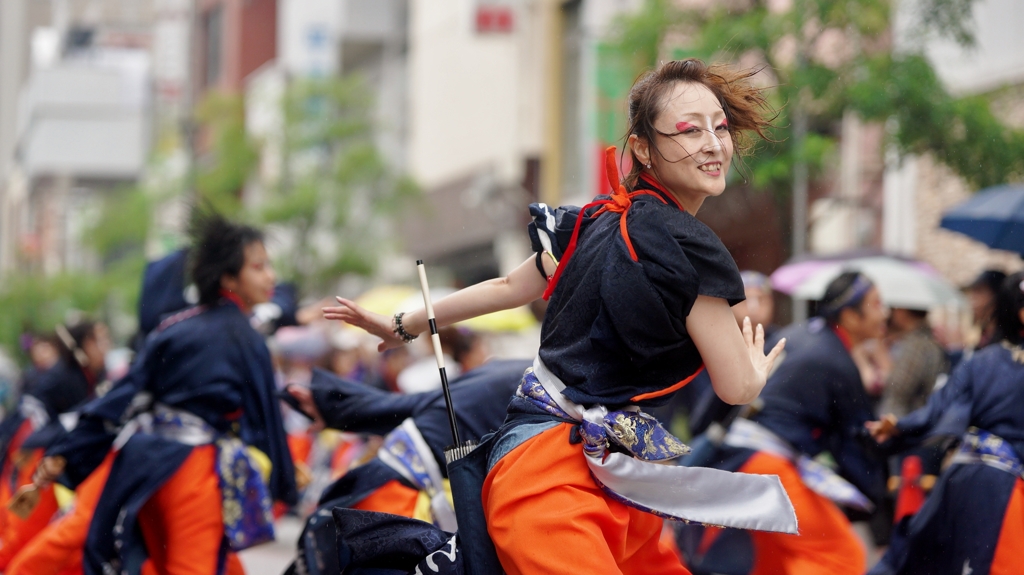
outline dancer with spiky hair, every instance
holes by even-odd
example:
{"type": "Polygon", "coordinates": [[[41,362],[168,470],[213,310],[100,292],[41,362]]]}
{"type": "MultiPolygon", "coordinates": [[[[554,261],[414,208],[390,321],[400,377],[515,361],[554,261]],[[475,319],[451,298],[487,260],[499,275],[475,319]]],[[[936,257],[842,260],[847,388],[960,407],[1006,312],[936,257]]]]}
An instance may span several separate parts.
{"type": "Polygon", "coordinates": [[[199,291],[199,304],[168,318],[150,335],[128,374],[107,395],[85,406],[77,426],[48,451],[34,482],[41,486],[59,479],[74,487],[87,478],[112,449],[116,452],[86,539],[84,567],[86,575],[159,573],[163,575],[215,575],[241,571],[233,552],[274,538],[270,505],[275,498],[293,504],[296,498],[295,478],[276,397],[270,354],[262,338],[250,325],[249,316],[253,306],[271,299],[275,278],[260,231],[203,210],[193,211],[191,276],[199,291]]]}

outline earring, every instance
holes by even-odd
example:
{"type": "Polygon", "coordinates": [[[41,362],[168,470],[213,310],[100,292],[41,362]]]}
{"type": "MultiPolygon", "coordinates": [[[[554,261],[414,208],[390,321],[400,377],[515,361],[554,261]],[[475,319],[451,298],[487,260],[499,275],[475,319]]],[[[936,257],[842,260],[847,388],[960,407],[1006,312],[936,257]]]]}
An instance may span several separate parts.
{"type": "Polygon", "coordinates": [[[651,163],[648,162],[646,165],[646,168],[649,169],[651,168],[651,163]]]}

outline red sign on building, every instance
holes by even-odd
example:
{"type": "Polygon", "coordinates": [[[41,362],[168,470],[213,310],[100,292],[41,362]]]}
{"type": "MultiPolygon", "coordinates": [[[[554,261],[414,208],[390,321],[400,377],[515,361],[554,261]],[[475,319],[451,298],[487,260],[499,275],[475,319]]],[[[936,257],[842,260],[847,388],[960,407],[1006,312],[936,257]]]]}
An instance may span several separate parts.
{"type": "Polygon", "coordinates": [[[504,4],[492,3],[478,3],[476,9],[476,31],[479,33],[509,33],[513,32],[514,26],[514,11],[512,6],[504,4]]]}

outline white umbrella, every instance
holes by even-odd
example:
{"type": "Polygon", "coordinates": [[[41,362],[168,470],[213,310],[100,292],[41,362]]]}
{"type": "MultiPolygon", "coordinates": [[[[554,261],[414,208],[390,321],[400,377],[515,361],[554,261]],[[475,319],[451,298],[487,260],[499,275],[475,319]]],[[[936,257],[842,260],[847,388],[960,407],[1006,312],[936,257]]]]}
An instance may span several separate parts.
{"type": "Polygon", "coordinates": [[[964,299],[958,290],[936,273],[917,263],[884,256],[874,256],[834,262],[815,272],[790,293],[795,298],[814,300],[821,300],[829,283],[843,272],[850,271],[858,271],[866,275],[878,288],[884,303],[890,307],[926,310],[951,304],[963,305],[964,299]]]}

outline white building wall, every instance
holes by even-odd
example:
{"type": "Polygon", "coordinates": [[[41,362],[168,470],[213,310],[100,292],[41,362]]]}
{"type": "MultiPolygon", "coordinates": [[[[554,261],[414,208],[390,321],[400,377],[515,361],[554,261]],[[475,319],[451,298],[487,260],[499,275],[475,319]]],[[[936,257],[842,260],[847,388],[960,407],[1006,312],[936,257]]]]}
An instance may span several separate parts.
{"type": "MultiPolygon", "coordinates": [[[[1024,38],[1021,34],[1021,26],[1024,22],[1024,3],[1020,0],[981,0],[973,3],[973,16],[976,45],[972,48],[964,49],[951,39],[932,39],[926,43],[926,53],[946,87],[955,94],[969,94],[989,91],[1007,84],[1016,84],[1024,81],[1024,38]]],[[[897,13],[897,45],[906,44],[916,41],[909,33],[908,27],[919,0],[903,0],[897,13]]]]}
{"type": "Polygon", "coordinates": [[[343,0],[278,0],[278,60],[288,74],[302,76],[328,76],[337,73],[339,68],[339,55],[338,44],[342,24],[343,0]]]}
{"type": "MultiPolygon", "coordinates": [[[[1015,271],[1024,265],[1017,254],[991,249],[963,235],[942,229],[938,225],[945,212],[970,198],[976,190],[951,170],[927,154],[920,157],[905,157],[898,162],[889,160],[885,180],[884,247],[897,253],[910,254],[932,265],[955,284],[965,284],[984,269],[993,268],[1015,271]]],[[[951,40],[931,38],[925,45],[925,52],[948,91],[959,96],[991,92],[1004,87],[1014,87],[995,96],[992,110],[1007,125],[1024,130],[1024,36],[1018,31],[1024,19],[1024,3],[1019,0],[982,0],[974,3],[973,22],[976,46],[964,49],[951,40]]],[[[902,0],[897,13],[895,41],[897,46],[909,46],[918,40],[909,33],[909,21],[920,0],[902,0]]]]}
{"type": "Polygon", "coordinates": [[[506,182],[519,178],[521,171],[521,127],[525,110],[519,105],[524,94],[520,74],[523,55],[519,42],[530,36],[530,21],[517,11],[514,31],[507,34],[477,34],[474,29],[475,0],[410,0],[409,60],[409,95],[408,168],[412,175],[426,190],[482,168],[492,167],[498,179],[506,182]]]}

